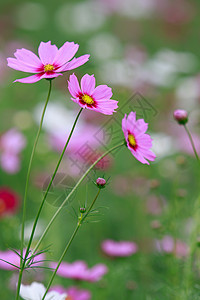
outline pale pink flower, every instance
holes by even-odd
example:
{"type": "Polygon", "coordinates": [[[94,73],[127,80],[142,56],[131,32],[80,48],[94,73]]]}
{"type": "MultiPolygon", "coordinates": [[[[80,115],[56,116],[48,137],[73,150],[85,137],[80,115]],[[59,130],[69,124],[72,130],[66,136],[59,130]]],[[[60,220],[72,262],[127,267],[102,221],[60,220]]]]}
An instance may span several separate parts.
{"type": "Polygon", "coordinates": [[[3,134],[0,138],[0,151],[1,153],[0,158],[0,162],[3,170],[4,170],[8,173],[13,174],[19,171],[20,167],[20,155],[21,151],[25,148],[26,144],[26,140],[23,134],[16,129],[12,128],[3,134]]]}
{"type": "Polygon", "coordinates": [[[79,289],[76,287],[75,286],[65,289],[61,286],[55,286],[50,289],[53,291],[55,291],[61,294],[65,294],[64,293],[68,295],[68,299],[67,297],[66,300],[70,299],[68,300],[89,300],[91,299],[91,295],[90,291],[83,289],[79,289]]]}
{"type": "Polygon", "coordinates": [[[39,46],[38,51],[39,57],[32,52],[26,49],[22,48],[17,50],[14,54],[16,58],[7,58],[8,66],[16,70],[36,74],[25,78],[15,80],[14,82],[18,81],[24,83],[33,83],[38,81],[44,78],[49,79],[54,78],[60,76],[63,72],[74,69],[82,65],[88,61],[90,55],[84,55],[77,58],[73,58],[77,51],[78,51],[79,45],[72,42],[66,42],[59,50],[56,45],[51,45],[51,41],[45,42],[41,42],[39,46]]]}
{"type": "Polygon", "coordinates": [[[162,240],[157,240],[156,243],[156,249],[157,247],[158,251],[163,252],[170,254],[174,254],[175,256],[179,258],[187,256],[189,252],[189,248],[187,244],[186,244],[180,240],[176,240],[172,237],[167,235],[165,236],[164,236],[162,240]]]}
{"type": "MultiPolygon", "coordinates": [[[[62,277],[74,279],[79,280],[83,280],[93,282],[99,281],[102,277],[102,276],[108,272],[108,271],[107,267],[103,264],[98,264],[93,267],[89,269],[84,261],[77,261],[73,263],[62,262],[56,274],[62,277]]],[[[50,266],[51,268],[55,269],[57,265],[56,263],[51,263],[50,266]]]]}
{"type": "Polygon", "coordinates": [[[131,113],[127,116],[126,113],[122,121],[122,130],[123,130],[128,149],[129,149],[135,158],[139,161],[144,164],[149,164],[149,163],[146,159],[153,161],[155,160],[156,156],[150,149],[152,146],[152,140],[150,136],[151,135],[145,134],[145,133],[148,127],[148,123],[145,123],[143,119],[140,119],[136,120],[136,113],[134,112],[129,112],[131,113]]]}
{"type": "Polygon", "coordinates": [[[138,251],[138,247],[134,242],[126,241],[121,241],[117,242],[112,240],[106,240],[102,243],[101,247],[105,254],[106,254],[109,256],[117,257],[121,257],[130,256],[138,251]]]}
{"type": "MultiPolygon", "coordinates": [[[[0,251],[0,269],[11,270],[19,269],[16,267],[20,267],[20,256],[15,253],[15,252],[11,250],[6,250],[8,251],[0,251]],[[8,262],[10,263],[5,263],[8,262]]],[[[45,255],[42,253],[43,254],[38,254],[36,257],[35,255],[34,259],[30,262],[33,263],[32,267],[41,265],[42,264],[44,259],[45,259],[45,255]]],[[[30,253],[28,257],[32,256],[31,255],[31,253],[30,253]]],[[[16,251],[19,253],[20,255],[20,251],[16,251]]],[[[24,251],[23,250],[25,256],[25,249],[24,251]]]]}
{"type": "Polygon", "coordinates": [[[100,85],[96,87],[95,86],[95,79],[94,75],[89,76],[91,75],[86,74],[82,77],[81,82],[81,88],[80,88],[77,77],[73,74],[72,76],[71,74],[68,83],[68,87],[69,91],[73,98],[71,98],[74,102],[79,104],[81,106],[80,107],[95,111],[102,113],[106,115],[112,115],[115,110],[118,106],[118,104],[117,106],[118,101],[110,99],[112,96],[112,89],[106,85],[100,85]]]}

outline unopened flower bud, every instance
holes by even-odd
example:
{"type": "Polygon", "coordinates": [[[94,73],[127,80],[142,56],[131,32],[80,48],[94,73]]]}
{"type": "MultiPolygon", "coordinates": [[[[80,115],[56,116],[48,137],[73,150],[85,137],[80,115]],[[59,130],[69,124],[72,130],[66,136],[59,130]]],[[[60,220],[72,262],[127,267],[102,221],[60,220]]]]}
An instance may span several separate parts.
{"type": "Polygon", "coordinates": [[[103,178],[99,177],[96,181],[97,186],[100,188],[101,188],[105,187],[106,183],[106,180],[103,178]]]}
{"type": "Polygon", "coordinates": [[[81,213],[85,213],[86,212],[86,208],[82,207],[79,209],[81,213]]]}
{"type": "Polygon", "coordinates": [[[175,120],[181,125],[185,125],[188,121],[188,115],[187,111],[178,109],[179,110],[175,110],[173,115],[175,120]]]}

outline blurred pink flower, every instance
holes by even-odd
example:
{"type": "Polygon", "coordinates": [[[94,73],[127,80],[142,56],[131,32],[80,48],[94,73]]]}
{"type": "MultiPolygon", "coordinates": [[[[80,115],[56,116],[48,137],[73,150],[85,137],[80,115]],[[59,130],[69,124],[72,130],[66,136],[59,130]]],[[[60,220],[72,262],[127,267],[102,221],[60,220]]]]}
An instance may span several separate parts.
{"type": "Polygon", "coordinates": [[[63,72],[74,69],[82,65],[88,61],[90,55],[84,55],[78,58],[73,58],[77,51],[78,51],[79,45],[72,42],[66,42],[59,50],[56,45],[51,45],[51,41],[47,42],[41,42],[38,49],[39,58],[32,52],[23,48],[17,50],[14,54],[16,58],[7,58],[8,66],[16,70],[32,73],[36,73],[37,74],[24,78],[15,80],[14,82],[18,81],[24,83],[33,83],[38,81],[44,78],[49,79],[57,77],[64,74],[61,73],[63,72]]]}
{"type": "MultiPolygon", "coordinates": [[[[57,272],[57,275],[68,278],[79,280],[83,280],[93,282],[99,281],[103,275],[107,273],[108,269],[106,265],[102,264],[98,264],[93,267],[89,269],[84,261],[77,261],[73,263],[62,262],[57,272]]],[[[58,263],[50,263],[50,267],[54,269],[56,268],[57,264],[58,263]]]]}
{"type": "MultiPolygon", "coordinates": [[[[0,251],[0,269],[8,270],[12,270],[19,269],[16,267],[20,267],[20,256],[15,253],[15,252],[11,250],[8,250],[4,251],[0,251]],[[11,264],[6,263],[6,261],[10,263],[11,264]],[[14,265],[16,266],[11,266],[14,265]]],[[[44,259],[45,259],[45,255],[42,253],[43,254],[39,254],[36,256],[31,260],[31,264],[33,263],[32,267],[41,265],[42,264],[44,259]]],[[[23,252],[25,256],[25,248],[23,252]]],[[[28,257],[31,257],[31,253],[30,253],[28,257]]],[[[19,253],[20,255],[20,251],[16,251],[19,253]]]]}
{"type": "Polygon", "coordinates": [[[119,257],[130,256],[138,251],[138,247],[134,242],[126,241],[121,241],[117,242],[112,240],[106,240],[102,242],[101,247],[105,254],[106,254],[109,256],[114,256],[119,257]]]}
{"type": "Polygon", "coordinates": [[[189,248],[188,245],[183,242],[179,240],[174,240],[174,238],[170,236],[166,235],[168,236],[164,236],[162,240],[157,240],[156,243],[156,249],[157,247],[158,251],[163,252],[170,254],[175,254],[175,256],[179,258],[187,256],[189,252],[189,248]]]}
{"type": "MultiPolygon", "coordinates": [[[[92,125],[84,124],[78,128],[80,130],[75,131],[72,137],[68,146],[68,151],[69,151],[74,154],[78,150],[82,148],[87,144],[89,144],[91,148],[99,146],[99,142],[96,137],[95,134],[99,131],[99,127],[92,125]]],[[[69,133],[63,130],[58,131],[59,130],[52,132],[49,137],[49,141],[52,147],[57,151],[62,151],[66,142],[69,133]]]]}
{"type": "Polygon", "coordinates": [[[81,108],[86,108],[90,110],[96,111],[102,113],[106,115],[112,115],[115,111],[115,109],[119,106],[117,105],[118,101],[110,99],[112,96],[112,89],[110,88],[106,85],[100,85],[95,88],[95,79],[94,75],[89,76],[91,75],[86,74],[82,77],[81,82],[81,90],[78,82],[77,77],[73,74],[72,76],[71,74],[68,83],[68,87],[69,91],[73,98],[71,98],[74,102],[79,104],[81,108]]]}
{"type": "Polygon", "coordinates": [[[3,169],[5,172],[13,174],[18,172],[20,168],[20,160],[19,156],[21,151],[25,148],[26,144],[26,140],[23,134],[17,130],[18,129],[13,128],[4,133],[0,138],[0,151],[1,153],[0,158],[0,162],[3,169]]]}
{"type": "Polygon", "coordinates": [[[61,294],[66,294],[69,296],[65,299],[68,300],[89,300],[91,299],[91,295],[90,291],[76,288],[77,287],[70,287],[66,289],[65,289],[61,286],[55,286],[51,288],[51,291],[55,291],[61,294]]]}
{"type": "Polygon", "coordinates": [[[19,205],[19,197],[14,191],[10,189],[5,187],[1,187],[0,190],[0,219],[2,216],[6,216],[15,213],[19,205]]]}
{"type": "Polygon", "coordinates": [[[129,112],[131,113],[127,116],[126,113],[122,121],[122,128],[127,144],[128,149],[130,150],[134,157],[142,163],[145,164],[149,164],[149,163],[146,159],[151,160],[149,161],[154,161],[156,157],[155,155],[150,149],[152,146],[152,140],[150,136],[151,135],[145,134],[145,133],[148,127],[148,123],[145,123],[143,119],[140,119],[136,120],[136,113],[134,112],[129,112]]]}

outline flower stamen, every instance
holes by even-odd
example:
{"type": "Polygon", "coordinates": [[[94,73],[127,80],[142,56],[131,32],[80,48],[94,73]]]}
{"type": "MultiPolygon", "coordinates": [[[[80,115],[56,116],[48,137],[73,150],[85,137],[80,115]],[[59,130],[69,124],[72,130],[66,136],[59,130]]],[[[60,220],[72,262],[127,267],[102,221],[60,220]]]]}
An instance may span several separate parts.
{"type": "Polygon", "coordinates": [[[46,64],[44,67],[44,72],[50,72],[54,70],[54,66],[50,64],[46,64]]]}
{"type": "Polygon", "coordinates": [[[134,148],[137,144],[135,138],[132,134],[128,134],[128,139],[130,146],[134,148]]]}
{"type": "Polygon", "coordinates": [[[85,93],[82,97],[82,101],[89,105],[92,105],[94,102],[93,98],[86,94],[85,93]]]}

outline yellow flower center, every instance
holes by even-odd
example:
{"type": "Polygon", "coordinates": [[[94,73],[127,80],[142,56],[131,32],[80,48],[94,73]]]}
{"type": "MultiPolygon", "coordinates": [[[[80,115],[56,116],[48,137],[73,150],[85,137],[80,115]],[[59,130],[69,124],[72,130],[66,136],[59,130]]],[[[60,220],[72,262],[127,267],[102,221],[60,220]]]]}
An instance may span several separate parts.
{"type": "Polygon", "coordinates": [[[82,96],[82,100],[87,104],[91,105],[94,103],[94,99],[93,101],[92,97],[89,96],[85,94],[82,96]]]}
{"type": "Polygon", "coordinates": [[[135,138],[132,134],[128,134],[128,138],[129,144],[133,147],[137,146],[136,145],[136,141],[135,138]]]}
{"type": "Polygon", "coordinates": [[[49,72],[54,70],[54,66],[50,64],[48,64],[44,66],[44,70],[45,72],[49,72]]]}
{"type": "Polygon", "coordinates": [[[3,200],[1,198],[0,201],[0,214],[4,212],[6,207],[6,206],[3,200]]]}

